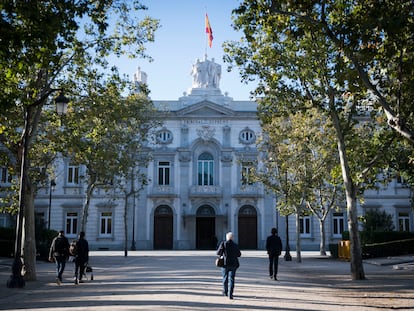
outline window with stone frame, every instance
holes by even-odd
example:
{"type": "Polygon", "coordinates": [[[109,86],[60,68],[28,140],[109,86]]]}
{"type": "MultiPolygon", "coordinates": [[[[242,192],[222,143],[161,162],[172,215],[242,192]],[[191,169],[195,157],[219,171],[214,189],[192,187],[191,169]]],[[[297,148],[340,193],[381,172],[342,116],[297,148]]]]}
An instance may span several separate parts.
{"type": "Polygon", "coordinates": [[[299,221],[300,227],[300,236],[303,237],[311,237],[311,216],[302,216],[299,221]]]}
{"type": "Polygon", "coordinates": [[[256,137],[255,132],[248,128],[246,128],[242,130],[239,135],[239,139],[240,143],[245,144],[251,144],[255,143],[256,139],[256,137]]]}
{"type": "Polygon", "coordinates": [[[399,212],[398,215],[398,225],[399,231],[402,231],[406,232],[410,231],[410,216],[408,212],[399,212]]]}
{"type": "Polygon", "coordinates": [[[164,128],[164,129],[161,130],[157,132],[156,137],[156,139],[157,143],[162,144],[167,144],[171,143],[173,139],[173,135],[172,132],[164,128]]]}
{"type": "Polygon", "coordinates": [[[214,185],[214,160],[213,156],[209,153],[202,153],[198,158],[198,185],[205,185],[210,186],[214,185]]]}
{"type": "Polygon", "coordinates": [[[247,162],[242,162],[241,167],[241,184],[244,185],[250,185],[254,184],[252,174],[254,166],[253,162],[249,161],[245,161],[247,162]]]}
{"type": "Polygon", "coordinates": [[[171,165],[169,161],[158,161],[158,185],[170,185],[170,183],[171,165]]]}
{"type": "Polygon", "coordinates": [[[65,218],[66,218],[65,223],[66,223],[65,234],[68,236],[76,236],[78,232],[78,213],[76,212],[67,212],[65,218]]]}
{"type": "Polygon", "coordinates": [[[333,224],[332,233],[333,237],[340,238],[342,237],[342,234],[345,229],[345,222],[344,213],[340,212],[334,212],[332,218],[332,226],[333,224]]]}
{"type": "Polygon", "coordinates": [[[67,168],[67,184],[70,185],[78,185],[79,183],[79,175],[80,167],[77,165],[75,165],[69,164],[67,168]]]}
{"type": "Polygon", "coordinates": [[[12,175],[9,174],[9,171],[7,167],[2,166],[1,168],[0,166],[0,184],[4,186],[6,185],[10,185],[12,180],[12,175]]]}
{"type": "Polygon", "coordinates": [[[100,217],[100,225],[99,236],[104,238],[105,237],[112,237],[112,229],[113,217],[112,212],[101,212],[100,217]]]}

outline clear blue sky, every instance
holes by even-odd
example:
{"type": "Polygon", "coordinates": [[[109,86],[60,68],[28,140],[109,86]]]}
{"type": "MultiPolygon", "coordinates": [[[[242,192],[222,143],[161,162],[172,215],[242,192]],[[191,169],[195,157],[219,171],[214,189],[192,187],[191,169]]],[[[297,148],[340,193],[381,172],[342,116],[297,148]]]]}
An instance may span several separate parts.
{"type": "Polygon", "coordinates": [[[117,60],[116,64],[122,73],[132,77],[138,67],[148,75],[148,85],[151,92],[150,97],[154,100],[176,100],[191,88],[192,78],[190,74],[191,66],[197,58],[202,59],[207,51],[208,60],[214,58],[216,63],[222,65],[222,75],[220,83],[220,88],[223,94],[226,92],[236,100],[249,100],[249,91],[254,90],[254,85],[247,85],[241,82],[239,71],[236,67],[231,73],[227,72],[227,65],[222,60],[224,53],[222,47],[223,42],[229,40],[240,40],[241,34],[234,31],[231,25],[231,11],[238,6],[239,0],[212,0],[208,1],[190,0],[141,0],[149,8],[144,14],[160,20],[160,27],[155,36],[155,43],[147,44],[147,53],[155,60],[151,63],[143,59],[131,60],[126,57],[117,60]],[[205,15],[207,11],[214,36],[212,48],[207,46],[205,27],[205,15]]]}

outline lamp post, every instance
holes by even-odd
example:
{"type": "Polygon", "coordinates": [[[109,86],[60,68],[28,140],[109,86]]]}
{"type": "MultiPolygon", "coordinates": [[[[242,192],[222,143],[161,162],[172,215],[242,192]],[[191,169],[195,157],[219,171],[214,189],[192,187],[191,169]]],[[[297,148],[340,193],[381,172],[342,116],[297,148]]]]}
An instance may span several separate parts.
{"type": "Polygon", "coordinates": [[[132,170],[131,173],[131,193],[133,194],[132,199],[133,197],[133,203],[132,208],[133,206],[132,215],[132,233],[131,250],[134,251],[136,250],[135,231],[135,227],[136,207],[136,201],[135,182],[135,177],[134,170],[132,170]]]}
{"type": "Polygon", "coordinates": [[[52,193],[55,189],[56,184],[54,179],[51,179],[50,181],[49,194],[49,198],[48,215],[48,229],[50,230],[51,217],[51,213],[52,197],[52,193]]]}
{"type": "Polygon", "coordinates": [[[285,216],[286,224],[286,242],[285,255],[284,257],[285,261],[291,261],[292,259],[292,258],[290,254],[289,237],[289,228],[288,219],[288,215],[285,216]]]}
{"type": "Polygon", "coordinates": [[[132,235],[131,250],[134,251],[136,250],[135,231],[135,217],[136,211],[135,213],[136,205],[136,201],[135,203],[136,197],[135,198],[135,193],[134,191],[133,200],[133,211],[132,218],[133,216],[132,223],[132,235]]]}
{"type": "MultiPolygon", "coordinates": [[[[289,222],[288,215],[285,216],[286,238],[286,242],[285,255],[284,257],[285,261],[291,261],[292,259],[291,255],[290,255],[289,236],[289,222]]],[[[287,199],[288,191],[287,183],[288,181],[288,175],[286,170],[285,175],[285,202],[287,207],[288,201],[288,197],[287,199]]]]}
{"type": "MultiPolygon", "coordinates": [[[[29,186],[28,182],[29,160],[28,155],[30,146],[31,130],[34,126],[33,115],[35,113],[34,108],[37,106],[44,104],[44,102],[51,93],[57,90],[52,90],[34,104],[32,105],[25,106],[24,117],[24,126],[22,136],[21,169],[20,176],[19,199],[19,205],[17,217],[14,259],[12,266],[12,273],[6,285],[10,288],[21,288],[25,286],[25,281],[21,274],[23,265],[22,258],[22,251],[23,222],[26,200],[26,192],[29,186]]],[[[56,107],[58,107],[62,110],[56,112],[62,114],[66,111],[69,100],[64,96],[61,90],[59,96],[55,99],[56,107]]]]}

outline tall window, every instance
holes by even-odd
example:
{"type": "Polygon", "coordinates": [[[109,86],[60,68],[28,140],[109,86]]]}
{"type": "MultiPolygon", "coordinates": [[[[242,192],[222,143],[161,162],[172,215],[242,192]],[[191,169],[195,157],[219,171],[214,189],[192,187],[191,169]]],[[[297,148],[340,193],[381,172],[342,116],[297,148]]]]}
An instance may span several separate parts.
{"type": "Polygon", "coordinates": [[[401,175],[397,174],[396,176],[396,180],[397,186],[402,187],[408,187],[408,184],[407,183],[401,175]]]}
{"type": "Polygon", "coordinates": [[[0,184],[10,184],[13,176],[9,175],[7,167],[0,167],[0,184]]]}
{"type": "Polygon", "coordinates": [[[341,237],[344,230],[345,222],[343,213],[333,213],[333,236],[336,237],[341,237]]]}
{"type": "Polygon", "coordinates": [[[204,153],[199,156],[198,161],[198,185],[213,185],[214,169],[214,163],[213,156],[208,153],[204,153]]]}
{"type": "Polygon", "coordinates": [[[300,218],[300,233],[301,237],[310,237],[311,235],[311,217],[309,216],[304,216],[300,218]]]}
{"type": "Polygon", "coordinates": [[[0,227],[7,227],[8,225],[7,218],[6,214],[2,214],[1,212],[0,217],[0,227]]]}
{"type": "Polygon", "coordinates": [[[253,163],[251,162],[244,162],[242,163],[241,172],[241,177],[242,185],[252,185],[253,183],[251,175],[253,167],[253,163]]]}
{"type": "Polygon", "coordinates": [[[112,235],[112,212],[102,212],[100,218],[100,237],[111,237],[112,235]]]}
{"type": "Polygon", "coordinates": [[[399,231],[410,231],[410,222],[409,213],[407,212],[399,212],[398,215],[398,221],[399,231]]]}
{"type": "Polygon", "coordinates": [[[66,215],[66,235],[70,236],[74,235],[75,236],[77,235],[78,227],[78,214],[75,212],[68,212],[66,215]]]}
{"type": "Polygon", "coordinates": [[[47,228],[47,221],[44,212],[36,212],[35,215],[35,224],[36,228],[47,228]]]}
{"type": "Polygon", "coordinates": [[[158,164],[158,185],[170,185],[170,162],[165,161],[165,162],[160,161],[158,164]]]}
{"type": "Polygon", "coordinates": [[[72,185],[79,184],[79,166],[70,165],[68,166],[67,175],[67,183],[72,185]]]}

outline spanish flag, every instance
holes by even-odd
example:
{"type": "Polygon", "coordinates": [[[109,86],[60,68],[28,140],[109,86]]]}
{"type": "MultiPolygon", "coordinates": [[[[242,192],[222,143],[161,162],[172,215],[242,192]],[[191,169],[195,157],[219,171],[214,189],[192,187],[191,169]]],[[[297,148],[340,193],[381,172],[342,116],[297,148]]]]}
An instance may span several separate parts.
{"type": "Polygon", "coordinates": [[[213,35],[212,28],[211,28],[207,13],[206,12],[205,19],[205,29],[207,36],[208,44],[210,48],[212,47],[213,35]]]}

